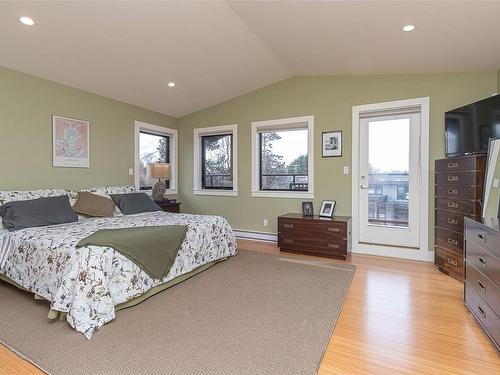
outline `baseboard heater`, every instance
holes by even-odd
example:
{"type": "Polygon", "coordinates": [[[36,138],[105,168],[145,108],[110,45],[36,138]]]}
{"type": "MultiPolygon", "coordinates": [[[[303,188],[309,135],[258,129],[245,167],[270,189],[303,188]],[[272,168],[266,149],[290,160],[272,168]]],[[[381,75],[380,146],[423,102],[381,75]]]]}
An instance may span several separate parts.
{"type": "Polygon", "coordinates": [[[235,229],[233,231],[235,234],[237,238],[243,239],[256,240],[276,243],[277,241],[277,233],[263,232],[252,231],[235,229]]]}

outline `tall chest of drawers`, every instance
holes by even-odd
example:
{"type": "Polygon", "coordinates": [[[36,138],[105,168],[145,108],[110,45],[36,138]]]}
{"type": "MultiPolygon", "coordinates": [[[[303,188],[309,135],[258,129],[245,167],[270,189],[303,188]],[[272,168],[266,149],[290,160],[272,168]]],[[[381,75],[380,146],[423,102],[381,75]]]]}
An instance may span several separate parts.
{"type": "Polygon", "coordinates": [[[435,263],[441,271],[463,282],[464,268],[464,217],[479,220],[481,215],[481,207],[486,159],[486,155],[472,155],[460,157],[436,160],[435,165],[435,263]]]}
{"type": "Polygon", "coordinates": [[[351,217],[345,217],[321,218],[317,216],[305,216],[298,214],[286,214],[278,217],[278,245],[281,251],[291,252],[312,255],[316,255],[334,258],[346,259],[351,250],[351,217]]]}
{"type": "Polygon", "coordinates": [[[465,304],[469,309],[490,338],[498,350],[500,350],[500,228],[498,219],[486,219],[482,222],[478,222],[467,218],[465,220],[465,272],[464,295],[465,304]]]}

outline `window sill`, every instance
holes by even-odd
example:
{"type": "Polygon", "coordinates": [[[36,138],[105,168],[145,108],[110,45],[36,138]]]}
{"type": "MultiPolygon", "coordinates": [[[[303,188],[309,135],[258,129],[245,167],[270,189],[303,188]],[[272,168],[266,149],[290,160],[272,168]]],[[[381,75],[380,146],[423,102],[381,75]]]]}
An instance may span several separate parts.
{"type": "Polygon", "coordinates": [[[196,195],[217,196],[238,196],[238,191],[234,190],[219,190],[213,189],[215,190],[207,189],[201,189],[197,190],[193,190],[193,194],[196,195]]]}
{"type": "Polygon", "coordinates": [[[291,192],[285,191],[252,191],[252,197],[258,197],[281,198],[286,198],[309,199],[313,199],[314,197],[314,192],[305,192],[289,191],[291,192]]]}

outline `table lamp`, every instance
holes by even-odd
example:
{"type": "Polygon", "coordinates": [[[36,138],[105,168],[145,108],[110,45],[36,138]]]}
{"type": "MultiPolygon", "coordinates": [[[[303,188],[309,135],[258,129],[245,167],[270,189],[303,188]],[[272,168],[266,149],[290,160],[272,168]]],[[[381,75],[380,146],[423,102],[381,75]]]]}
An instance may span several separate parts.
{"type": "Polygon", "coordinates": [[[170,180],[170,165],[167,163],[152,163],[148,165],[148,174],[150,178],[158,178],[158,182],[156,182],[152,189],[152,193],[153,199],[159,201],[163,200],[163,197],[166,191],[166,184],[160,180],[170,180]]]}

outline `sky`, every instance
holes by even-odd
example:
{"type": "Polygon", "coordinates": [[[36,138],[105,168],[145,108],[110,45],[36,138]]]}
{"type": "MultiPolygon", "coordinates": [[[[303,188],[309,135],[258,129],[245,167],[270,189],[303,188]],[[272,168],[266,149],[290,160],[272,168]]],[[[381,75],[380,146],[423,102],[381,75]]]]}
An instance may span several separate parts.
{"type": "Polygon", "coordinates": [[[396,171],[408,171],[409,167],[409,119],[396,119],[398,120],[376,121],[369,121],[369,163],[375,168],[379,169],[383,172],[396,171]]]}
{"type": "Polygon", "coordinates": [[[159,137],[157,136],[152,135],[144,133],[140,133],[140,154],[141,159],[144,154],[148,154],[157,151],[158,141],[159,143],[159,137]]]}
{"type": "Polygon", "coordinates": [[[273,152],[279,155],[283,155],[283,160],[287,165],[298,157],[298,156],[307,154],[308,146],[308,130],[291,130],[289,131],[282,131],[278,132],[282,139],[278,141],[273,141],[273,152]]]}

